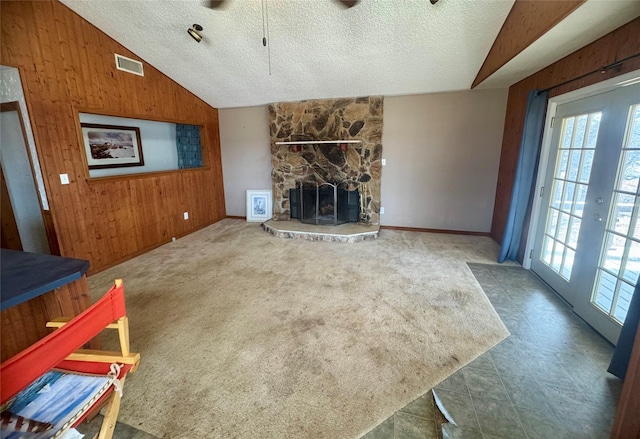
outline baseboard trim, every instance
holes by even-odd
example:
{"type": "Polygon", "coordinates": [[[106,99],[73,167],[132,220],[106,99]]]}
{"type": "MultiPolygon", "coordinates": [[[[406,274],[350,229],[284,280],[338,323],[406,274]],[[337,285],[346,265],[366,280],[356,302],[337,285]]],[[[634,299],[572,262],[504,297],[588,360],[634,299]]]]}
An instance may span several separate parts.
{"type": "Polygon", "coordinates": [[[246,217],[244,216],[239,216],[227,215],[226,218],[229,219],[237,219],[246,220],[246,217]]]}
{"type": "Polygon", "coordinates": [[[381,225],[380,228],[383,229],[418,232],[438,233],[447,234],[456,234],[463,235],[480,236],[491,237],[491,233],[489,232],[463,231],[459,230],[436,229],[426,228],[404,227],[400,226],[391,226],[381,225]]]}

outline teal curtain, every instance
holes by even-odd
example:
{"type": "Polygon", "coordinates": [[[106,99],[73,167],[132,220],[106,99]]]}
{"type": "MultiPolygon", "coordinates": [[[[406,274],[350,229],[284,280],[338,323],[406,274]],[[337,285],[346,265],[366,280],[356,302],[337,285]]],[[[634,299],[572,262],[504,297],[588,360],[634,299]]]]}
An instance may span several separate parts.
{"type": "Polygon", "coordinates": [[[519,155],[514,181],[507,221],[502,241],[498,262],[502,263],[506,260],[516,260],[521,243],[522,235],[529,206],[532,199],[532,194],[540,153],[544,122],[546,113],[547,91],[531,90],[528,97],[524,126],[519,155]]]}
{"type": "Polygon", "coordinates": [[[624,380],[626,375],[633,346],[640,322],[640,281],[638,281],[633,294],[625,321],[623,326],[615,349],[614,354],[608,369],[608,372],[624,380]]]}
{"type": "Polygon", "coordinates": [[[181,169],[203,167],[202,152],[200,137],[200,127],[196,125],[180,124],[176,124],[176,140],[178,156],[178,168],[181,169]]]}

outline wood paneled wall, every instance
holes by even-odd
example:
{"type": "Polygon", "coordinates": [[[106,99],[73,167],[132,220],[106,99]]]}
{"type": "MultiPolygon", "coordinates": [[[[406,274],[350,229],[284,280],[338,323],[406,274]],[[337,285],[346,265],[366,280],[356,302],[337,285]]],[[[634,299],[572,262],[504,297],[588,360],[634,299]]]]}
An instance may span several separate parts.
{"type": "MultiPolygon", "coordinates": [[[[532,89],[544,89],[589,72],[640,52],[640,17],[625,25],[510,87],[508,100],[498,178],[491,234],[493,239],[501,243],[507,218],[511,194],[522,134],[528,92],[532,89]]],[[[598,73],[551,90],[549,96],[557,96],[640,68],[640,59],[636,58],[625,63],[620,67],[612,69],[603,74],[598,73]]]]}
{"type": "MultiPolygon", "coordinates": [[[[78,279],[30,300],[4,310],[0,314],[0,329],[2,336],[0,340],[0,362],[3,362],[30,346],[52,332],[45,326],[48,321],[61,317],[72,317],[78,315],[92,304],[86,275],[78,279]]],[[[101,340],[97,337],[89,342],[87,348],[101,349],[101,340]]],[[[105,287],[105,293],[109,287],[105,287]]]]}
{"type": "Polygon", "coordinates": [[[59,2],[58,1],[1,1],[1,63],[19,69],[44,177],[53,219],[62,255],[89,260],[91,265],[90,273],[94,273],[169,241],[174,236],[182,236],[224,218],[225,208],[219,140],[218,114],[216,110],[158,71],[59,2]],[[125,177],[116,177],[90,181],[79,130],[78,111],[145,119],[202,125],[201,133],[205,168],[125,177]],[[145,76],[141,77],[115,69],[114,52],[143,61],[145,76]],[[59,176],[62,172],[68,174],[71,184],[61,186],[59,176]],[[185,211],[189,211],[189,220],[182,219],[185,211]]]}

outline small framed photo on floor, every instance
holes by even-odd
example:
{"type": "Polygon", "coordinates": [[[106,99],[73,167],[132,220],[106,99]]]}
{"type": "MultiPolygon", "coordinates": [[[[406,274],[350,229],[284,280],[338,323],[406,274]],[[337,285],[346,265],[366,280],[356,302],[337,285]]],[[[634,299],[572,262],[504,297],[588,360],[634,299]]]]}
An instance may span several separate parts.
{"type": "Polygon", "coordinates": [[[247,190],[246,201],[247,204],[246,209],[247,212],[246,217],[247,222],[263,222],[272,218],[272,190],[247,190]]]}

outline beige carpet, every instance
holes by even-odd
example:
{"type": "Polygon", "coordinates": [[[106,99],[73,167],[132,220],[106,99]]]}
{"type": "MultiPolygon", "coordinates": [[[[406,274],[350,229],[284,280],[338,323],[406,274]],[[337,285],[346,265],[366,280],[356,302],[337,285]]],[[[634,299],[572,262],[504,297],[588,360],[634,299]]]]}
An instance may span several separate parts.
{"type": "Polygon", "coordinates": [[[132,349],[142,354],[140,370],[128,378],[119,420],[163,438],[358,438],[399,409],[505,338],[509,334],[464,262],[493,262],[498,248],[490,238],[382,230],[379,240],[348,244],[279,239],[261,230],[258,224],[228,219],[89,278],[94,298],[106,291],[115,277],[123,277],[130,323],[132,349]]]}

